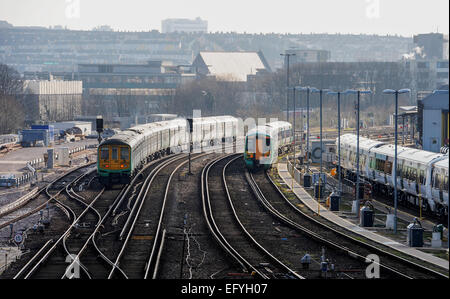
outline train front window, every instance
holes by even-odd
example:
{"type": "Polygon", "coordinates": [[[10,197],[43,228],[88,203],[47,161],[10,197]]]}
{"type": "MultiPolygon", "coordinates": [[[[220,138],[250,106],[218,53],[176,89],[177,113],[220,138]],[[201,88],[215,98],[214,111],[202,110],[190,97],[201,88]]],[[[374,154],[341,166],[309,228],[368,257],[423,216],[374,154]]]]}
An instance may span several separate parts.
{"type": "Polygon", "coordinates": [[[107,147],[102,147],[100,151],[100,159],[103,160],[108,160],[109,156],[109,148],[107,147]]]}
{"type": "Polygon", "coordinates": [[[111,159],[114,160],[118,160],[118,149],[117,147],[113,147],[111,153],[111,159]]]}
{"type": "Polygon", "coordinates": [[[254,153],[256,152],[256,136],[249,136],[247,139],[247,143],[246,148],[247,152],[254,153]]]}
{"type": "Polygon", "coordinates": [[[129,158],[129,149],[124,147],[123,146],[120,150],[120,159],[123,160],[128,160],[129,158]]]}

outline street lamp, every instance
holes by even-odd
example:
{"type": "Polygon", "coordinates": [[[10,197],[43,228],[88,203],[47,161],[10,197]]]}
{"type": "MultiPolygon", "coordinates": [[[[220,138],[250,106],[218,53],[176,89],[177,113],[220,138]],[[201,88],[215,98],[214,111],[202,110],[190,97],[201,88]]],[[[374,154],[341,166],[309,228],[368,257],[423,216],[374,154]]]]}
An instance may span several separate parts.
{"type": "Polygon", "coordinates": [[[326,93],[329,95],[337,95],[337,103],[338,109],[337,107],[338,119],[338,175],[339,179],[338,190],[339,196],[342,196],[342,187],[341,168],[341,141],[341,132],[340,134],[341,128],[340,109],[340,102],[341,94],[343,94],[343,92],[337,92],[331,91],[326,93]]]}
{"type": "Polygon", "coordinates": [[[357,138],[356,159],[356,190],[355,194],[356,198],[357,215],[359,218],[359,216],[360,208],[359,210],[360,202],[360,179],[359,181],[360,173],[360,150],[359,146],[360,126],[360,98],[361,94],[372,94],[372,92],[370,91],[350,90],[348,90],[344,93],[349,94],[356,94],[357,96],[357,114],[356,118],[357,128],[357,138]]]}
{"type": "Polygon", "coordinates": [[[309,96],[312,91],[313,90],[317,90],[317,89],[309,87],[302,87],[298,89],[301,91],[306,91],[307,93],[307,127],[306,146],[307,164],[307,171],[305,172],[309,172],[309,137],[310,133],[309,122],[309,112],[310,108],[309,101],[309,96]]]}
{"type": "Polygon", "coordinates": [[[293,138],[294,142],[293,150],[294,166],[295,169],[296,165],[296,148],[295,150],[296,142],[296,136],[295,132],[296,122],[296,89],[300,87],[299,86],[295,86],[297,87],[288,88],[288,90],[292,89],[293,91],[293,108],[294,112],[293,117],[293,131],[292,129],[293,134],[293,138]]]}
{"type": "Polygon", "coordinates": [[[288,123],[289,121],[289,88],[290,84],[289,77],[289,61],[291,56],[296,56],[296,54],[294,53],[287,53],[283,54],[280,54],[280,56],[284,56],[287,58],[286,61],[287,70],[286,79],[287,94],[286,95],[286,109],[287,107],[286,115],[286,119],[288,123]]]}
{"type": "Polygon", "coordinates": [[[320,190],[322,181],[321,178],[322,178],[323,162],[323,127],[322,123],[323,115],[323,93],[330,91],[327,89],[321,89],[311,88],[311,92],[314,93],[319,93],[320,103],[320,146],[321,152],[320,157],[320,161],[319,182],[319,198],[321,198],[321,193],[322,191],[320,190]]]}
{"type": "Polygon", "coordinates": [[[397,233],[397,196],[398,198],[397,191],[397,150],[398,144],[397,146],[398,136],[398,98],[399,94],[403,94],[410,93],[410,89],[405,89],[397,90],[387,89],[383,91],[383,94],[395,95],[395,126],[394,124],[395,130],[395,144],[394,167],[394,173],[393,177],[394,181],[394,233],[397,233]]]}

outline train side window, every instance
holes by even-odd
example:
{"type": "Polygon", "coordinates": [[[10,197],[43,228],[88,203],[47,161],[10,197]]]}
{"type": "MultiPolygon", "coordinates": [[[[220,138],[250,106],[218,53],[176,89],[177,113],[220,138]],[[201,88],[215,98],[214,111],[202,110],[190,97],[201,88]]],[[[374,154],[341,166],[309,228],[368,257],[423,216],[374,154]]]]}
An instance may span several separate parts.
{"type": "Polygon", "coordinates": [[[420,184],[424,185],[425,177],[425,172],[424,170],[420,170],[420,176],[419,178],[420,184]]]}
{"type": "Polygon", "coordinates": [[[106,147],[102,147],[100,151],[100,159],[103,160],[108,160],[109,156],[109,148],[105,146],[106,147]]]}
{"type": "Polygon", "coordinates": [[[120,150],[120,159],[123,160],[128,160],[129,158],[129,149],[125,147],[122,147],[120,150]]]}
{"type": "Polygon", "coordinates": [[[114,160],[118,160],[118,148],[116,147],[112,147],[111,155],[111,159],[114,160]]]}
{"type": "Polygon", "coordinates": [[[446,175],[448,176],[444,175],[444,182],[443,191],[444,189],[447,193],[448,192],[449,184],[448,175],[446,175]]]}

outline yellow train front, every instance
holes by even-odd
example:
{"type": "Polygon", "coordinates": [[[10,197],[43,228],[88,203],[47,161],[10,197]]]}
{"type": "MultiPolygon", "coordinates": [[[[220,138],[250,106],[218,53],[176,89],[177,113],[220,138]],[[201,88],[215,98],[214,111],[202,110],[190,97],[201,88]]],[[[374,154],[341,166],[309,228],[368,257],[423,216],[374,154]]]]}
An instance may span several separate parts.
{"type": "Polygon", "coordinates": [[[130,152],[130,146],[126,144],[121,144],[110,142],[105,142],[99,147],[98,152],[98,172],[100,181],[102,184],[109,185],[117,183],[118,184],[125,184],[130,182],[132,164],[130,152]]]}

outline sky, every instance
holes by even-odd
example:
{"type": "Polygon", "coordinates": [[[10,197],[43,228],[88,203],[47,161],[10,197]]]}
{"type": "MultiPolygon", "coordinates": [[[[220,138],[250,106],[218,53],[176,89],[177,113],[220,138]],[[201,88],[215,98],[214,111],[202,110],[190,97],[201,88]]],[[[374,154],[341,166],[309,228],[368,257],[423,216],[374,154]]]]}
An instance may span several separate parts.
{"type": "Polygon", "coordinates": [[[269,33],[324,33],[396,35],[409,36],[420,33],[438,32],[448,34],[449,30],[449,0],[219,0],[73,0],[0,0],[0,20],[4,20],[16,26],[48,26],[61,25],[73,29],[89,30],[100,25],[110,25],[114,30],[137,31],[161,30],[161,20],[168,18],[187,18],[192,19],[199,17],[208,21],[208,32],[269,33]]]}

